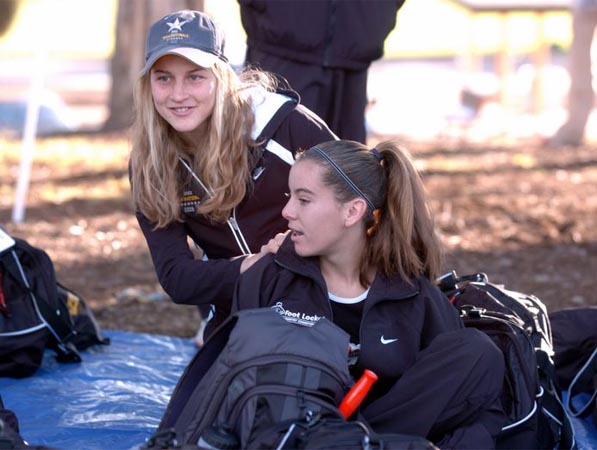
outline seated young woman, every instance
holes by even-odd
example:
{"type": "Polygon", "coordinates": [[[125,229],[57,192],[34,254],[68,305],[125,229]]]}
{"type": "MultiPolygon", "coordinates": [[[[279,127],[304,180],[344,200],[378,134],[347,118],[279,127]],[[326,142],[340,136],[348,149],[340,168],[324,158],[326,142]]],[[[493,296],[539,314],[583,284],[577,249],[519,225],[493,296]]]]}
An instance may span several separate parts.
{"type": "Polygon", "coordinates": [[[478,330],[464,328],[457,311],[434,284],[441,262],[441,247],[421,179],[408,153],[390,140],[371,150],[357,142],[342,140],[317,145],[300,154],[289,174],[289,200],[282,212],[290,230],[283,240],[278,237],[256,263],[240,277],[236,287],[234,309],[271,307],[289,321],[308,326],[324,316],[349,333],[353,352],[351,371],[356,380],[366,368],[376,372],[378,379],[357,413],[377,431],[419,435],[427,438],[443,449],[491,449],[505,420],[498,400],[504,373],[504,361],[500,351],[487,336],[478,330]],[[279,245],[277,252],[270,247],[279,245]]]}

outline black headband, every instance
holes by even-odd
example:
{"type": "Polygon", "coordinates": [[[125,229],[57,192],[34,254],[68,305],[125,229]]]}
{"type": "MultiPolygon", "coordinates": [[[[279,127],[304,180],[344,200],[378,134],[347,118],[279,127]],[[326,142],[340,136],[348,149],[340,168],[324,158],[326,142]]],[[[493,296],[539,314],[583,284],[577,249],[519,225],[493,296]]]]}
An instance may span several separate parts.
{"type": "Polygon", "coordinates": [[[353,190],[358,196],[363,198],[366,202],[368,206],[371,210],[375,210],[375,206],[372,202],[345,173],[326,153],[322,151],[319,147],[315,146],[315,147],[310,148],[315,151],[327,161],[344,180],[353,190]]]}

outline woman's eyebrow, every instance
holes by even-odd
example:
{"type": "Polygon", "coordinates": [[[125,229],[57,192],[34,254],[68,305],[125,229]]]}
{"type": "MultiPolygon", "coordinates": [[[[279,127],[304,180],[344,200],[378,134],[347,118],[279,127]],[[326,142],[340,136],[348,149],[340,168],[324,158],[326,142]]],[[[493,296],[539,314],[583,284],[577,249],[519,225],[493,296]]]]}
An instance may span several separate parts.
{"type": "Polygon", "coordinates": [[[314,192],[306,188],[298,188],[293,192],[296,194],[314,194],[314,192]]]}

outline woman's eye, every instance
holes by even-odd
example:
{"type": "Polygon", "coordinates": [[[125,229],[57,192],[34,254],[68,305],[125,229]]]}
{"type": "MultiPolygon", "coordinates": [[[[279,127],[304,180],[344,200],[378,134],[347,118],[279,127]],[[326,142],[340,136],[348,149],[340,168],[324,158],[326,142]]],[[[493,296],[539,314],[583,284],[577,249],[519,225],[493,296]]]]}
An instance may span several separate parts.
{"type": "Polygon", "coordinates": [[[203,79],[204,77],[202,75],[194,74],[190,76],[190,79],[193,81],[198,81],[203,79]]]}

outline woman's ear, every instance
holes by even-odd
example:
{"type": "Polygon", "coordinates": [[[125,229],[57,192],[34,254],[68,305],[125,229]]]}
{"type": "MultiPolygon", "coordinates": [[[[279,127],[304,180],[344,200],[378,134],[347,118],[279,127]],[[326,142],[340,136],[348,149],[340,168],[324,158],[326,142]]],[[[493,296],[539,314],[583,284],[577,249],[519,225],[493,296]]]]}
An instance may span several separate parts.
{"type": "Polygon", "coordinates": [[[367,212],[368,207],[364,199],[358,197],[346,203],[345,216],[345,226],[349,227],[362,220],[367,212]]]}

